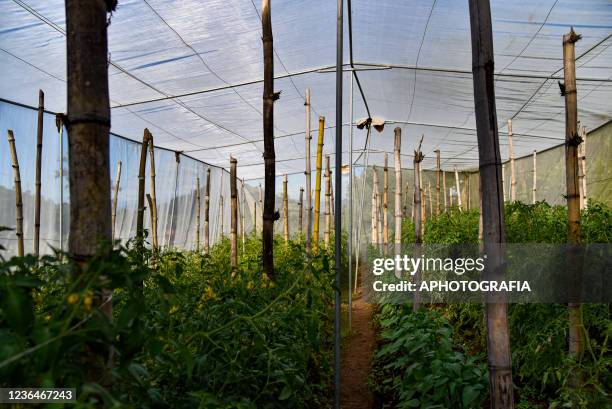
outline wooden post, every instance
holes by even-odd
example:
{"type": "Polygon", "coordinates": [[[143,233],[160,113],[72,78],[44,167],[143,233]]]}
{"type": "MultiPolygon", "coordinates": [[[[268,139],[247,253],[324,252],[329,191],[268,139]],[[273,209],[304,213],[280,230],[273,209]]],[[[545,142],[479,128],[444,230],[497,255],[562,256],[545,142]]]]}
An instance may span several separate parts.
{"type": "Polygon", "coordinates": [[[429,215],[430,219],[433,217],[434,213],[433,207],[432,192],[431,183],[432,182],[428,181],[428,188],[429,208],[429,215]]]}
{"type": "MultiPolygon", "coordinates": [[[[568,258],[568,270],[572,272],[572,280],[577,281],[573,287],[578,289],[581,284],[579,280],[581,264],[580,256],[571,250],[575,246],[579,245],[581,241],[580,206],[580,198],[578,174],[579,161],[578,156],[578,147],[581,143],[581,139],[578,133],[577,108],[577,95],[575,71],[575,44],[581,37],[572,30],[563,36],[564,80],[565,112],[566,125],[565,154],[568,219],[567,242],[571,246],[568,258]]],[[[584,349],[582,305],[573,298],[568,304],[569,312],[569,349],[570,355],[578,359],[583,353],[584,349]]]]}
{"type": "Polygon", "coordinates": [[[158,216],[156,196],[156,182],[155,159],[155,155],[154,140],[152,135],[147,128],[146,132],[149,132],[149,147],[150,167],[150,171],[151,207],[150,211],[151,215],[151,229],[152,245],[155,252],[159,246],[158,239],[158,216]]]}
{"type": "Polygon", "coordinates": [[[505,164],[502,163],[502,183],[503,199],[505,203],[507,200],[506,190],[505,181],[505,164]]]}
{"type": "MultiPolygon", "coordinates": [[[[495,102],[493,38],[489,0],[469,0],[471,30],[474,100],[479,156],[480,182],[482,194],[483,220],[483,250],[488,257],[485,262],[484,279],[500,281],[504,279],[504,266],[502,253],[505,241],[504,208],[501,180],[501,160],[495,102]]],[[[487,294],[486,310],[487,344],[490,388],[490,409],[513,409],[514,405],[510,348],[506,298],[504,293],[487,294]]]]}
{"type": "Polygon", "coordinates": [[[511,186],[510,199],[512,202],[516,201],[516,183],[515,164],[515,160],[513,150],[513,142],[512,135],[513,137],[512,125],[512,121],[510,118],[508,121],[508,132],[509,154],[510,161],[511,179],[511,186]]]}
{"type": "MultiPolygon", "coordinates": [[[[69,149],[70,222],[69,253],[80,262],[85,261],[96,253],[100,241],[111,243],[111,198],[109,150],[110,109],[108,83],[108,57],[107,36],[108,14],[114,10],[115,1],[75,0],[65,0],[67,65],[67,126],[69,149]]],[[[107,303],[104,312],[110,317],[111,303],[107,303]]],[[[103,373],[104,369],[100,368],[96,375],[103,373]]]]}
{"type": "Polygon", "coordinates": [[[262,21],[263,43],[264,75],[263,98],[263,124],[264,146],[265,178],[265,200],[263,212],[262,255],[264,272],[270,279],[274,278],[273,244],[274,222],[276,218],[275,205],[275,178],[276,174],[275,167],[274,126],[273,118],[274,102],[279,96],[274,90],[274,69],[273,65],[274,59],[273,39],[271,17],[270,0],[262,0],[261,17],[262,21]]]}
{"type": "MultiPolygon", "coordinates": [[[[413,166],[414,170],[414,197],[413,204],[414,210],[415,246],[415,257],[420,257],[423,229],[422,217],[423,213],[422,191],[421,184],[422,186],[421,173],[421,163],[424,158],[421,148],[423,138],[422,136],[417,148],[414,152],[413,166]]],[[[413,302],[413,310],[416,311],[420,308],[420,300],[416,292],[413,302]]],[[[415,273],[415,280],[420,280],[420,272],[415,273]]]]}
{"type": "Polygon", "coordinates": [[[144,221],[145,199],[145,174],[148,145],[150,141],[150,132],[145,128],[141,148],[141,152],[139,169],[138,198],[138,204],[137,223],[136,234],[139,240],[144,240],[144,221]]]}
{"type": "Polygon", "coordinates": [[[117,170],[115,183],[114,192],[112,212],[112,237],[113,242],[116,238],[116,218],[117,214],[118,198],[120,187],[121,174],[122,166],[122,162],[118,160],[117,166],[117,170]]]}
{"type": "Polygon", "coordinates": [[[312,211],[311,172],[311,151],[310,147],[311,135],[311,119],[310,96],[310,90],[308,87],[305,92],[306,121],[305,128],[305,155],[306,161],[305,166],[306,202],[306,230],[305,243],[306,253],[310,254],[312,238],[312,211]]]}
{"type": "Polygon", "coordinates": [[[284,238],[286,244],[289,240],[289,218],[288,195],[288,190],[287,192],[288,184],[288,179],[287,174],[285,174],[283,184],[283,205],[284,227],[284,238]]]}
{"type": "Polygon", "coordinates": [[[371,240],[373,246],[376,246],[378,243],[378,235],[377,226],[376,213],[377,201],[377,197],[376,193],[374,189],[372,189],[371,212],[371,231],[372,235],[371,240]]]}
{"type": "Polygon", "coordinates": [[[209,253],[210,247],[210,189],[211,175],[210,168],[207,168],[206,179],[205,197],[204,208],[204,249],[206,253],[209,253]]]}
{"type": "Polygon", "coordinates": [[[389,154],[385,153],[384,158],[383,181],[383,237],[384,253],[387,254],[388,245],[389,241],[388,220],[388,192],[389,188],[388,175],[388,155],[389,154]]]}
{"type": "Polygon", "coordinates": [[[245,251],[246,238],[245,225],[245,202],[246,202],[244,182],[244,177],[241,181],[240,208],[240,229],[242,249],[243,255],[245,251]]]}
{"type": "MultiPolygon", "coordinates": [[[[426,208],[427,206],[425,190],[422,186],[421,188],[421,192],[422,208],[421,206],[422,214],[422,221],[423,227],[424,227],[427,217],[426,208]]],[[[423,183],[422,179],[421,178],[421,183],[423,183]]]]}
{"type": "Polygon", "coordinates": [[[447,212],[448,210],[447,196],[446,179],[446,172],[442,172],[443,186],[443,191],[444,211],[447,212]]]}
{"type": "Polygon", "coordinates": [[[262,222],[262,230],[263,228],[263,192],[261,184],[261,182],[258,187],[258,191],[259,207],[261,209],[262,217],[261,216],[262,222]]]}
{"type": "Polygon", "coordinates": [[[532,202],[534,205],[537,201],[536,195],[537,189],[537,152],[535,149],[533,152],[533,177],[532,198],[532,202]]]}
{"type": "Polygon", "coordinates": [[[460,212],[462,209],[462,200],[460,187],[459,176],[457,168],[457,166],[454,166],[455,181],[457,194],[457,202],[460,212]]]}
{"type": "Polygon", "coordinates": [[[579,183],[581,200],[580,199],[581,209],[586,209],[588,205],[587,190],[587,181],[586,158],[586,142],[587,134],[586,127],[582,127],[582,142],[579,147],[579,165],[580,185],[579,183]]]}
{"type": "Polygon", "coordinates": [[[37,258],[40,253],[40,225],[41,203],[41,175],[42,159],[44,111],[44,94],[42,90],[39,90],[39,103],[38,107],[37,130],[36,161],[35,190],[35,213],[34,236],[34,253],[37,258]]]}
{"type": "Polygon", "coordinates": [[[302,235],[304,231],[303,226],[303,200],[304,188],[300,187],[299,204],[298,202],[299,210],[299,216],[298,214],[299,219],[298,223],[299,227],[299,231],[302,235]]]}
{"type": "Polygon", "coordinates": [[[313,243],[313,249],[315,252],[318,248],[320,217],[320,207],[321,185],[322,161],[322,157],[324,133],[324,128],[325,118],[321,116],[319,119],[319,124],[317,146],[316,168],[315,187],[314,219],[313,243]]]}
{"type": "Polygon", "coordinates": [[[325,224],[324,231],[324,241],[326,248],[329,248],[331,228],[331,183],[330,160],[330,156],[326,154],[325,186],[324,213],[325,224]]]}
{"type": "Polygon", "coordinates": [[[200,179],[198,176],[196,179],[196,252],[200,253],[200,239],[201,219],[201,198],[200,183],[200,179]]]}
{"type": "Polygon", "coordinates": [[[23,218],[23,206],[21,184],[20,171],[17,153],[16,151],[14,135],[12,130],[8,130],[8,141],[11,155],[14,178],[16,201],[16,226],[17,248],[17,254],[20,258],[24,256],[23,218]]]}
{"type": "Polygon", "coordinates": [[[401,163],[401,128],[397,126],[394,130],[395,176],[395,225],[394,240],[396,247],[395,254],[399,254],[400,250],[402,233],[402,196],[401,163]]]}
{"type": "Polygon", "coordinates": [[[220,193],[219,212],[220,227],[219,231],[219,235],[220,239],[224,239],[224,198],[222,194],[223,193],[220,193]]]}
{"type": "Polygon", "coordinates": [[[471,176],[468,172],[467,177],[466,197],[467,207],[467,209],[470,210],[471,208],[471,176]]]}
{"type": "Polygon", "coordinates": [[[440,195],[441,185],[441,162],[440,151],[439,149],[434,151],[436,155],[436,207],[435,214],[439,216],[441,209],[440,195]]]}
{"type": "Polygon", "coordinates": [[[236,158],[230,157],[230,202],[231,210],[230,233],[230,258],[232,271],[234,275],[238,267],[238,245],[237,240],[238,218],[237,170],[237,162],[236,158]]]}

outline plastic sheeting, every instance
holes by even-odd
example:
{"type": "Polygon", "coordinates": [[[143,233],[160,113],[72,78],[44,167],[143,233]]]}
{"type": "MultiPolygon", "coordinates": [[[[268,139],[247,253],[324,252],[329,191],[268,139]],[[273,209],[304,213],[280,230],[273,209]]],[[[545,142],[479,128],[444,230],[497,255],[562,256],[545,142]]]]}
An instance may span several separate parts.
{"type": "MultiPolygon", "coordinates": [[[[151,130],[160,146],[187,153],[196,159],[227,168],[230,154],[238,159],[238,175],[247,179],[263,177],[261,97],[262,57],[259,2],[246,0],[174,0],[122,0],[110,19],[109,33],[110,77],[113,132],[138,141],[145,126],[151,130]]],[[[384,133],[373,135],[372,150],[392,152],[394,126],[402,127],[405,149],[414,146],[419,136],[424,133],[425,170],[434,168],[431,152],[441,149],[445,170],[475,168],[477,157],[471,71],[470,33],[467,2],[452,0],[371,1],[352,0],[354,59],[360,68],[375,69],[358,73],[372,114],[388,120],[384,133]]],[[[502,155],[507,159],[507,147],[503,140],[507,119],[514,119],[515,155],[522,156],[560,144],[564,137],[564,103],[556,82],[562,78],[562,36],[572,26],[584,37],[576,46],[579,120],[591,130],[612,119],[611,99],[612,95],[612,10],[608,0],[492,0],[498,123],[502,133],[502,155]]],[[[283,93],[275,105],[277,174],[303,172],[304,89],[311,87],[314,131],[318,114],[326,117],[328,126],[334,126],[334,76],[329,69],[335,62],[335,2],[325,1],[276,0],[272,9],[275,52],[275,88],[283,93]]],[[[35,106],[38,88],[46,91],[48,109],[65,111],[65,18],[62,0],[3,0],[0,18],[0,63],[4,69],[0,89],[2,97],[35,106]]],[[[355,92],[355,119],[367,116],[359,94],[355,92]]],[[[355,131],[355,149],[364,148],[365,131],[355,131]]],[[[348,119],[348,86],[344,87],[344,119],[348,119]]],[[[382,165],[382,154],[372,154],[371,163],[382,165]]],[[[324,148],[326,153],[333,153],[333,135],[324,148]]],[[[349,125],[347,121],[342,130],[346,138],[349,125]]],[[[343,151],[343,164],[348,161],[348,153],[343,151]]],[[[412,167],[410,159],[402,166],[412,167]]]]}
{"type": "MultiPolygon", "coordinates": [[[[171,151],[155,148],[156,174],[156,190],[158,213],[158,238],[160,246],[187,249],[196,249],[196,180],[200,177],[201,197],[201,247],[204,242],[204,197],[207,169],[211,169],[210,225],[211,244],[221,239],[219,198],[223,195],[226,203],[223,214],[225,220],[224,235],[230,232],[229,185],[229,173],[223,169],[200,162],[184,155],[176,155],[171,151]]],[[[7,128],[14,131],[21,175],[24,210],[24,239],[26,252],[33,252],[34,220],[34,197],[37,111],[5,102],[0,102],[0,129],[4,130],[0,142],[0,178],[0,226],[15,228],[15,204],[14,179],[6,133],[7,128]]],[[[60,207],[63,211],[63,248],[67,249],[69,226],[68,148],[67,133],[64,128],[64,178],[62,184],[60,177],[59,134],[56,127],[54,115],[46,113],[44,117],[44,125],[41,190],[41,254],[47,254],[60,247],[60,230],[59,221],[60,207]],[[60,189],[63,189],[64,203],[60,206],[60,189]]],[[[116,166],[118,161],[122,161],[122,169],[115,227],[115,237],[124,243],[135,236],[137,212],[138,173],[141,144],[111,134],[111,183],[114,190],[116,178],[116,166]]],[[[4,256],[16,254],[16,240],[14,231],[0,232],[0,244],[8,249],[4,256]]],[[[150,193],[150,165],[147,161],[145,185],[145,193],[150,193]]],[[[145,228],[150,231],[150,215],[148,207],[145,211],[145,228]]],[[[250,207],[245,205],[246,213],[250,207]]],[[[250,213],[245,217],[250,220],[250,213]]]]}

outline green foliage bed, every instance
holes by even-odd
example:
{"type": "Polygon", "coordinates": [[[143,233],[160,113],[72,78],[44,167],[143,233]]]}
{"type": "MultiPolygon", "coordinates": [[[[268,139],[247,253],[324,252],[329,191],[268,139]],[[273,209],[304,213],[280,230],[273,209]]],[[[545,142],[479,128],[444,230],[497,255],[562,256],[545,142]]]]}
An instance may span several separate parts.
{"type": "Polygon", "coordinates": [[[302,242],[276,243],[275,259],[277,275],[274,282],[262,276],[259,255],[261,251],[259,239],[250,238],[241,252],[240,270],[233,276],[229,264],[229,243],[225,241],[214,247],[209,256],[192,253],[165,252],[154,259],[149,251],[132,248],[113,251],[110,257],[98,257],[86,265],[83,273],[73,280],[73,263],[59,261],[59,256],[44,258],[38,267],[33,257],[16,258],[0,263],[0,386],[59,387],[78,387],[80,407],[186,408],[325,408],[329,402],[331,334],[330,307],[333,295],[328,253],[323,251],[308,265],[302,242]],[[97,377],[89,371],[104,366],[104,362],[87,362],[83,356],[102,355],[112,345],[115,363],[100,382],[87,382],[83,380],[97,377]],[[113,289],[113,322],[96,307],[102,288],[113,289]]]}

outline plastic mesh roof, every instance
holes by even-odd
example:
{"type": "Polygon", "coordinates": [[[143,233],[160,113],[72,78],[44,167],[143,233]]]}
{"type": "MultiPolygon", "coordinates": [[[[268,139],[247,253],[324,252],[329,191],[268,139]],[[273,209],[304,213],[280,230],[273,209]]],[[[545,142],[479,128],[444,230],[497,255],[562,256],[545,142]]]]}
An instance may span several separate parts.
{"type": "MultiPolygon", "coordinates": [[[[154,133],[156,144],[218,166],[228,167],[230,154],[238,159],[239,176],[251,179],[263,177],[262,108],[262,59],[260,7],[258,0],[121,0],[109,26],[109,70],[113,132],[139,141],[146,126],[154,133]]],[[[434,167],[433,150],[440,148],[443,168],[472,168],[478,163],[472,88],[469,19],[467,1],[447,0],[376,1],[352,0],[354,62],[363,70],[358,73],[371,113],[388,121],[383,133],[373,133],[369,164],[382,164],[385,152],[393,152],[393,127],[403,128],[403,152],[410,155],[420,135],[424,134],[425,169],[434,167]]],[[[608,0],[492,0],[496,77],[497,110],[503,157],[507,157],[506,119],[513,118],[516,157],[556,145],[564,140],[564,102],[556,82],[562,79],[562,36],[572,25],[584,38],[576,45],[580,124],[592,129],[612,119],[612,3],[608,0]]],[[[331,1],[272,0],[272,9],[275,55],[275,89],[283,93],[275,105],[277,174],[304,172],[304,90],[310,86],[312,98],[312,127],[315,138],[318,114],[326,117],[325,153],[333,153],[335,34],[336,3],[331,1]]],[[[38,88],[45,90],[47,108],[53,111],[66,110],[65,14],[62,0],[0,0],[0,63],[3,75],[0,85],[0,97],[36,106],[38,88]]],[[[345,72],[344,135],[348,138],[349,76],[345,72]]],[[[354,95],[354,119],[368,116],[356,87],[354,95]]],[[[354,131],[355,160],[364,147],[365,131],[354,131]]],[[[410,169],[413,160],[404,155],[402,166],[410,169]]],[[[343,152],[343,163],[348,163],[348,151],[343,152]]],[[[345,45],[345,63],[349,62],[348,49],[345,45]]],[[[345,21],[345,41],[349,38],[345,21]]]]}

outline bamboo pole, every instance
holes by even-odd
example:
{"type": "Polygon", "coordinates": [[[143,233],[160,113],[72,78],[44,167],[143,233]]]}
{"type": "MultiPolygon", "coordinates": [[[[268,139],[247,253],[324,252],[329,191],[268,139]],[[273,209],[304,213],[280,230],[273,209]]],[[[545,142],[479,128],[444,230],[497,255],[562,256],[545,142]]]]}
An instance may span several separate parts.
{"type": "Polygon", "coordinates": [[[261,184],[261,182],[258,187],[258,191],[259,207],[261,211],[261,218],[262,222],[261,224],[263,230],[263,192],[261,184]]]}
{"type": "Polygon", "coordinates": [[[502,179],[501,177],[502,183],[503,199],[505,203],[507,201],[507,197],[506,190],[507,190],[505,184],[505,164],[502,163],[502,179]]]}
{"type": "Polygon", "coordinates": [[[457,194],[457,202],[460,212],[462,209],[462,200],[460,187],[459,176],[457,168],[457,166],[454,166],[455,182],[457,194]]]}
{"type": "Polygon", "coordinates": [[[300,187],[299,204],[298,202],[299,210],[299,223],[298,221],[299,227],[299,231],[302,235],[304,231],[303,226],[303,200],[304,188],[300,187]]]}
{"type": "Polygon", "coordinates": [[[122,166],[122,162],[119,160],[117,164],[116,180],[115,181],[114,192],[112,212],[112,240],[114,241],[116,238],[116,221],[118,201],[118,197],[119,193],[121,176],[122,166]]]}
{"type": "Polygon", "coordinates": [[[246,240],[245,223],[245,202],[246,202],[244,182],[244,177],[241,180],[241,192],[240,197],[241,195],[240,204],[240,229],[242,249],[243,255],[245,251],[246,240]]]}
{"type": "Polygon", "coordinates": [[[274,92],[274,54],[271,15],[271,0],[262,0],[262,6],[261,10],[264,70],[263,105],[264,160],[265,164],[265,200],[263,212],[262,255],[264,272],[270,279],[274,279],[273,241],[274,225],[277,214],[275,210],[275,178],[276,174],[275,167],[274,124],[273,118],[274,108],[274,102],[280,95],[274,92]]]}
{"type": "Polygon", "coordinates": [[[311,135],[311,118],[310,95],[310,90],[308,87],[305,92],[305,108],[306,112],[305,137],[305,173],[306,195],[306,230],[305,243],[306,253],[310,255],[312,238],[312,222],[313,224],[312,215],[312,197],[311,174],[311,151],[310,147],[311,135]]]}
{"type": "Polygon", "coordinates": [[[425,190],[422,186],[421,191],[422,208],[421,206],[422,213],[422,219],[423,229],[427,219],[427,215],[426,210],[427,205],[426,198],[425,190]]]}
{"type": "Polygon", "coordinates": [[[321,116],[319,119],[319,124],[317,146],[316,168],[315,187],[314,219],[313,244],[313,249],[315,252],[318,248],[320,216],[320,202],[321,190],[322,156],[324,136],[324,128],[325,118],[321,116]]]}
{"type": "Polygon", "coordinates": [[[516,201],[516,182],[515,165],[515,161],[513,149],[513,142],[512,135],[513,137],[512,125],[512,121],[510,118],[508,121],[508,132],[509,154],[510,161],[511,181],[511,186],[510,199],[512,202],[516,201]]]}
{"type": "Polygon", "coordinates": [[[398,255],[401,251],[402,233],[402,199],[401,154],[401,127],[395,127],[394,131],[395,177],[395,211],[394,240],[396,247],[395,251],[398,255]]]}
{"type": "Polygon", "coordinates": [[[373,181],[374,201],[374,221],[376,228],[376,243],[379,249],[382,246],[383,242],[382,224],[380,214],[380,195],[381,197],[379,185],[377,166],[373,166],[373,181]]]}
{"type": "Polygon", "coordinates": [[[388,220],[388,192],[389,188],[388,167],[388,155],[386,152],[384,156],[383,181],[383,237],[384,253],[387,254],[388,245],[389,241],[388,220]]]}
{"type": "Polygon", "coordinates": [[[230,204],[231,210],[230,233],[230,258],[232,271],[234,275],[238,267],[238,245],[237,241],[238,219],[238,205],[237,182],[237,162],[236,158],[230,157],[230,204]]]}
{"type": "MultiPolygon", "coordinates": [[[[575,44],[581,37],[572,30],[563,36],[564,80],[565,112],[566,124],[565,153],[568,220],[567,240],[570,247],[568,257],[568,270],[572,275],[572,285],[570,289],[571,300],[568,304],[569,314],[569,349],[570,355],[578,359],[583,355],[584,348],[582,306],[575,292],[580,292],[580,271],[581,257],[575,250],[581,241],[580,206],[580,197],[578,175],[578,147],[581,143],[581,139],[578,133],[577,108],[577,95],[575,71],[575,44]]],[[[575,384],[579,374],[573,380],[575,384]]]]}
{"type": "Polygon", "coordinates": [[[200,179],[198,176],[196,179],[196,252],[200,253],[200,241],[201,219],[201,196],[200,183],[200,179]]]}
{"type": "Polygon", "coordinates": [[[156,176],[155,155],[154,140],[152,134],[147,130],[146,130],[149,134],[149,147],[150,167],[150,171],[151,207],[150,211],[151,215],[151,230],[152,242],[153,250],[155,251],[159,248],[158,237],[158,213],[156,197],[156,176]]]}
{"type": "Polygon", "coordinates": [[[441,209],[440,195],[441,185],[441,163],[440,150],[438,149],[434,151],[436,155],[436,207],[435,214],[439,216],[441,209]]]}
{"type": "Polygon", "coordinates": [[[325,185],[324,215],[325,222],[324,233],[324,241],[326,248],[329,248],[330,239],[331,221],[331,180],[330,163],[330,159],[329,155],[326,155],[325,185]]]}
{"type": "Polygon", "coordinates": [[[220,224],[219,235],[220,239],[224,239],[224,198],[221,192],[220,196],[219,209],[219,216],[220,224]]]}
{"type": "Polygon", "coordinates": [[[446,179],[446,172],[442,172],[443,186],[443,193],[444,199],[443,197],[444,203],[444,211],[447,212],[448,210],[447,196],[446,179]]]}
{"type": "Polygon", "coordinates": [[[39,99],[37,123],[37,134],[36,157],[35,191],[35,212],[34,235],[34,253],[37,258],[40,253],[40,226],[41,204],[41,178],[42,156],[43,140],[44,94],[42,90],[39,90],[39,99]]]}
{"type": "Polygon", "coordinates": [[[467,204],[467,209],[470,210],[471,208],[471,178],[469,172],[467,175],[466,200],[467,204]]]}
{"type": "Polygon", "coordinates": [[[23,206],[21,184],[20,171],[17,153],[16,151],[14,135],[12,130],[8,130],[8,141],[11,155],[14,178],[16,201],[16,226],[17,248],[17,254],[20,258],[24,256],[23,218],[23,206]]]}
{"type": "Polygon", "coordinates": [[[377,229],[376,212],[377,202],[376,193],[374,189],[372,190],[371,205],[371,231],[372,235],[371,240],[372,245],[375,246],[378,244],[378,234],[377,229]]]}
{"type": "MultiPolygon", "coordinates": [[[[421,187],[422,183],[421,176],[421,163],[424,158],[421,148],[423,137],[422,136],[417,148],[414,152],[413,164],[414,174],[414,194],[413,207],[415,208],[414,215],[415,243],[415,257],[419,259],[421,252],[421,247],[423,231],[423,222],[422,218],[423,212],[422,191],[421,187]]],[[[417,293],[415,293],[413,305],[413,310],[416,311],[420,308],[420,300],[417,293]]],[[[420,279],[420,271],[417,271],[415,275],[415,280],[417,283],[420,279]]]]}
{"type": "Polygon", "coordinates": [[[377,192],[376,211],[377,228],[378,236],[379,251],[383,251],[384,244],[383,223],[383,215],[382,217],[383,209],[383,195],[377,192]]]}
{"type": "Polygon", "coordinates": [[[580,170],[579,173],[581,177],[579,186],[580,186],[581,205],[581,209],[586,209],[588,205],[587,190],[587,179],[586,156],[586,142],[587,134],[586,127],[582,127],[582,142],[579,147],[579,165],[580,170]]]}
{"type": "MultiPolygon", "coordinates": [[[[60,181],[59,186],[59,224],[60,254],[60,260],[63,260],[64,244],[64,174],[64,150],[63,131],[64,115],[59,113],[56,116],[56,125],[59,135],[59,177],[60,181]]],[[[112,232],[111,233],[111,240],[113,239],[112,232]]]]}
{"type": "Polygon", "coordinates": [[[210,247],[210,191],[211,173],[210,168],[207,168],[206,179],[205,197],[204,208],[204,249],[206,253],[209,253],[210,247]]]}
{"type": "Polygon", "coordinates": [[[139,169],[138,198],[138,204],[137,223],[136,234],[140,241],[144,240],[144,221],[145,199],[145,174],[148,145],[150,141],[150,132],[145,128],[141,148],[141,152],[139,169]]]}
{"type": "Polygon", "coordinates": [[[284,227],[284,238],[286,245],[289,241],[289,217],[288,196],[288,190],[287,192],[288,184],[288,177],[285,173],[283,183],[283,205],[284,227]]]}
{"type": "Polygon", "coordinates": [[[428,189],[429,207],[429,214],[430,220],[433,216],[433,207],[432,192],[431,183],[432,182],[428,181],[428,189]]]}
{"type": "MultiPolygon", "coordinates": [[[[501,180],[501,160],[495,102],[493,38],[489,0],[469,0],[471,30],[474,101],[479,155],[480,183],[483,197],[481,202],[483,209],[483,249],[487,257],[484,272],[484,279],[500,281],[504,279],[504,266],[502,253],[505,241],[504,208],[501,180]]],[[[509,335],[506,298],[504,293],[490,293],[486,295],[485,314],[487,330],[487,344],[490,390],[490,409],[514,409],[514,403],[509,335]]]]}
{"type": "Polygon", "coordinates": [[[537,201],[536,195],[537,189],[537,152],[535,149],[533,152],[533,177],[532,186],[533,184],[532,191],[532,202],[534,205],[537,201]]]}
{"type": "Polygon", "coordinates": [[[452,188],[449,188],[449,206],[452,208],[454,204],[454,199],[452,193],[452,188]]]}

